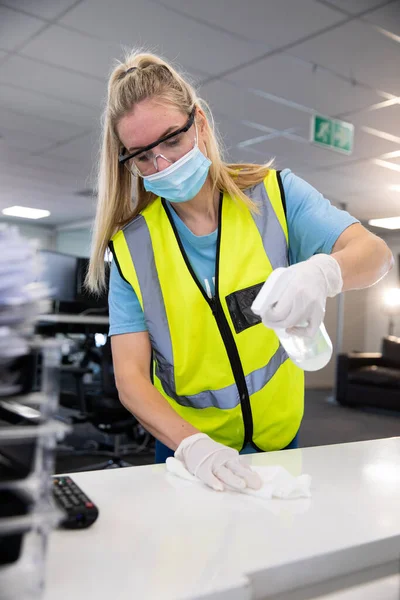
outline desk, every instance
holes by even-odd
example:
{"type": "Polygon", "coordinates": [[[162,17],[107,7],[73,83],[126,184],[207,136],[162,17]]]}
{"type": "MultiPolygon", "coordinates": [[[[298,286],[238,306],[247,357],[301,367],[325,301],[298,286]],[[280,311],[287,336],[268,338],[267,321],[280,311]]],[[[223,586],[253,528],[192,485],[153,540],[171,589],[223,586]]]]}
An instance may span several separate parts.
{"type": "Polygon", "coordinates": [[[51,334],[55,332],[64,333],[108,333],[109,325],[109,316],[89,314],[87,315],[57,313],[53,314],[40,315],[37,320],[37,327],[38,333],[51,334]]]}
{"type": "Polygon", "coordinates": [[[198,598],[218,600],[305,600],[311,598],[340,600],[399,600],[400,521],[400,438],[379,440],[251,455],[245,458],[252,465],[281,465],[293,473],[300,470],[313,476],[312,498],[287,501],[274,500],[266,501],[231,492],[218,493],[166,474],[164,465],[147,466],[73,474],[74,479],[99,507],[99,519],[90,529],[79,531],[56,531],[51,535],[47,563],[47,586],[45,600],[85,600],[90,597],[99,600],[178,600],[198,598]],[[292,590],[305,585],[304,592],[292,590]],[[354,586],[350,591],[342,591],[350,584],[354,586]]]}

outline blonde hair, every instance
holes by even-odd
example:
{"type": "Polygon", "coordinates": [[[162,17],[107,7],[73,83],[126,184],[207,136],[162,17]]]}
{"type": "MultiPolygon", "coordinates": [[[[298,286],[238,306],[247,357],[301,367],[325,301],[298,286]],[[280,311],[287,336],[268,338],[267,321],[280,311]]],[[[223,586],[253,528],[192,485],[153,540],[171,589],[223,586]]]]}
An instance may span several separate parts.
{"type": "Polygon", "coordinates": [[[221,144],[215,130],[212,114],[207,104],[197,96],[194,87],[169,64],[159,57],[149,53],[134,52],[128,55],[123,62],[119,62],[109,77],[107,102],[103,116],[103,126],[102,143],[98,171],[98,201],[93,233],[91,257],[86,280],[87,287],[98,294],[105,286],[104,256],[111,238],[116,232],[138,214],[156,198],[155,194],[145,191],[142,178],[136,177],[136,200],[132,202],[132,174],[117,161],[122,147],[116,128],[121,118],[132,111],[135,105],[143,100],[153,98],[177,107],[188,116],[195,105],[201,107],[207,115],[206,125],[207,137],[206,147],[208,156],[212,163],[209,171],[213,191],[217,189],[227,193],[231,198],[240,200],[251,210],[257,212],[257,205],[242,191],[263,181],[268,173],[271,163],[260,165],[247,163],[229,164],[223,161],[221,144]]]}

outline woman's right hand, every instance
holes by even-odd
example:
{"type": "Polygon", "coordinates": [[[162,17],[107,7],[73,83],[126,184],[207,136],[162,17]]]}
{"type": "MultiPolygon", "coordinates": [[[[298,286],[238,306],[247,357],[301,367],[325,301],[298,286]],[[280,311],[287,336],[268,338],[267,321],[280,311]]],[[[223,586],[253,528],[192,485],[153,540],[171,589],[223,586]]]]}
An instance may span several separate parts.
{"type": "Polygon", "coordinates": [[[242,490],[248,487],[255,490],[260,489],[262,483],[261,479],[257,473],[251,470],[249,466],[241,462],[238,451],[216,442],[207,435],[202,433],[198,433],[185,438],[180,444],[175,452],[175,458],[183,462],[188,471],[216,491],[223,491],[226,486],[238,490],[242,490]]]}

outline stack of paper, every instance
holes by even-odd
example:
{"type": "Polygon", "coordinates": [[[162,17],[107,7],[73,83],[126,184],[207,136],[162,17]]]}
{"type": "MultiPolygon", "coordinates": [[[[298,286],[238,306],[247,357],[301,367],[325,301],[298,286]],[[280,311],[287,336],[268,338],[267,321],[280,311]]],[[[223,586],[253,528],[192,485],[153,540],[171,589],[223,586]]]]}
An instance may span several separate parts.
{"type": "Polygon", "coordinates": [[[67,425],[56,420],[58,402],[58,379],[62,348],[62,341],[54,339],[43,339],[33,335],[37,316],[49,310],[49,290],[45,284],[41,283],[39,257],[35,247],[31,242],[23,238],[15,227],[0,226],[0,472],[0,600],[31,600],[40,598],[43,587],[47,541],[50,532],[63,516],[51,503],[50,477],[54,472],[55,446],[69,429],[67,425]]]}

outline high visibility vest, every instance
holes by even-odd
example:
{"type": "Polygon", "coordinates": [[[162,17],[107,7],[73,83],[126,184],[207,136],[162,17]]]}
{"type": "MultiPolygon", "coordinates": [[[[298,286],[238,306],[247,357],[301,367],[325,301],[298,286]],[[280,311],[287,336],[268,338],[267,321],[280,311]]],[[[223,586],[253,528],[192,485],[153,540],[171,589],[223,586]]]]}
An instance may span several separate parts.
{"type": "Polygon", "coordinates": [[[281,449],[292,441],[300,426],[304,407],[304,374],[288,357],[274,332],[264,326],[251,310],[253,300],[272,271],[288,265],[288,232],[284,206],[284,193],[279,171],[270,170],[264,181],[246,190],[246,195],[259,204],[260,214],[254,214],[241,202],[221,193],[220,199],[214,297],[210,298],[197,278],[187,257],[165,200],[157,198],[135,218],[113,236],[110,246],[120,274],[133,288],[141,305],[148,330],[154,358],[154,385],[178,414],[195,427],[219,442],[239,450],[248,443],[264,451],[281,449]]]}

